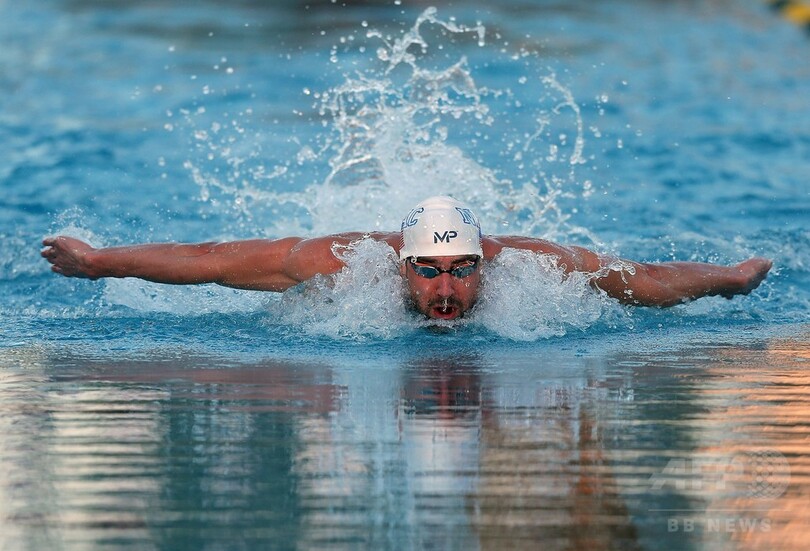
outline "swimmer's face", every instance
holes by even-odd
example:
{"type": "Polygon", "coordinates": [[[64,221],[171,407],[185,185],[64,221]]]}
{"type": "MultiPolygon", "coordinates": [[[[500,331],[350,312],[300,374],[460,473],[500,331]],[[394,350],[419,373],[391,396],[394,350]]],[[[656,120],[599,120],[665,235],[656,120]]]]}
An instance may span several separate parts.
{"type": "Polygon", "coordinates": [[[476,303],[480,277],[480,259],[476,256],[463,256],[437,257],[420,257],[404,260],[401,269],[407,282],[411,298],[417,310],[432,319],[452,320],[462,316],[476,303]],[[438,275],[436,270],[442,271],[438,275]]]}

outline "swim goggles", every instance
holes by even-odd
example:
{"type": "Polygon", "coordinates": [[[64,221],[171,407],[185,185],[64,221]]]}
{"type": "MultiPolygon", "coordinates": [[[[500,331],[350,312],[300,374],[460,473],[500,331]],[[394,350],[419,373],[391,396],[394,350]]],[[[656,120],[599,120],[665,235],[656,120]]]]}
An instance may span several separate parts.
{"type": "Polygon", "coordinates": [[[409,260],[411,267],[418,276],[429,279],[433,279],[443,273],[448,273],[452,276],[460,279],[465,278],[471,275],[477,270],[480,258],[470,261],[471,263],[459,266],[449,269],[441,269],[433,266],[416,264],[415,257],[410,257],[409,260]]]}

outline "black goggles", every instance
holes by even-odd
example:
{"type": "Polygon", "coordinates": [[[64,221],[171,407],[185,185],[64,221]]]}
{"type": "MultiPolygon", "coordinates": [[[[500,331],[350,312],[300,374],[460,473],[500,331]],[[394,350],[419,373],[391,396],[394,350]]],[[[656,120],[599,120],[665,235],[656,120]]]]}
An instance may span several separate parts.
{"type": "Polygon", "coordinates": [[[480,258],[476,258],[468,264],[464,264],[447,270],[438,268],[433,266],[416,264],[415,257],[409,257],[409,261],[412,268],[417,275],[424,278],[431,279],[436,277],[443,273],[448,273],[452,276],[460,279],[465,278],[471,275],[477,270],[480,258]]]}

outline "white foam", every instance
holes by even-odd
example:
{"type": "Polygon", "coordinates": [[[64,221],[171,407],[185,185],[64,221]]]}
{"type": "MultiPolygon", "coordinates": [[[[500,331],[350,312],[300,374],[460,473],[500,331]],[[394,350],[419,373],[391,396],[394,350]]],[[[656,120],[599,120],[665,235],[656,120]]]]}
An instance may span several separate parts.
{"type": "Polygon", "coordinates": [[[153,283],[132,278],[104,280],[104,289],[102,297],[106,304],[127,307],[140,312],[157,312],[184,315],[198,315],[214,313],[232,313],[256,311],[262,308],[267,298],[261,293],[226,288],[213,285],[193,286],[177,286],[153,283]]]}
{"type": "Polygon", "coordinates": [[[517,108],[511,89],[492,89],[478,83],[465,57],[452,55],[452,42],[473,39],[500,55],[497,45],[484,45],[485,29],[480,24],[469,26],[439,18],[435,8],[429,8],[397,36],[369,29],[358,46],[369,54],[365,69],[353,55],[343,83],[313,95],[326,129],[313,143],[298,143],[300,154],[289,160],[269,159],[251,130],[250,116],[239,123],[249,131],[238,133],[223,123],[218,132],[211,132],[209,118],[216,115],[209,110],[203,114],[187,112],[185,116],[198,158],[185,164],[200,187],[202,200],[221,213],[250,220],[260,234],[272,236],[328,234],[343,231],[396,230],[409,209],[427,196],[448,194],[473,206],[486,233],[518,233],[556,239],[587,232],[571,224],[570,214],[560,207],[559,200],[581,191],[573,170],[585,163],[583,121],[572,93],[551,74],[537,78],[532,106],[517,108]],[[487,167],[472,142],[486,143],[489,152],[501,144],[496,167],[487,167]],[[522,120],[537,120],[535,132],[512,128],[509,118],[517,111],[522,120]],[[325,165],[328,174],[320,181],[294,181],[302,175],[321,174],[325,165]],[[511,171],[522,180],[514,182],[503,176],[511,171]],[[280,164],[267,169],[263,163],[280,164]],[[549,161],[549,148],[556,152],[549,161]]]}
{"type": "Polygon", "coordinates": [[[268,320],[295,328],[309,335],[356,339],[373,338],[395,338],[424,327],[458,327],[462,325],[479,326],[508,339],[530,341],[563,335],[573,329],[581,330],[591,326],[607,311],[620,309],[617,304],[591,288],[586,274],[577,273],[566,275],[552,257],[513,249],[506,249],[483,268],[480,300],[467,318],[451,322],[428,320],[410,308],[405,283],[400,274],[398,260],[392,248],[384,243],[366,239],[355,243],[340,253],[347,266],[337,274],[315,278],[284,293],[283,298],[270,304],[268,320]]]}
{"type": "MultiPolygon", "coordinates": [[[[408,209],[426,197],[446,193],[473,206],[486,233],[517,233],[557,239],[586,231],[569,224],[570,214],[560,207],[558,199],[571,195],[576,184],[574,170],[585,162],[582,116],[571,92],[551,74],[537,78],[537,104],[529,110],[520,109],[510,89],[494,90],[478,84],[465,57],[451,54],[453,40],[475,40],[483,48],[486,29],[440,19],[435,8],[427,8],[410,27],[393,36],[369,29],[362,46],[368,53],[368,68],[358,67],[355,56],[342,84],[313,95],[326,129],[313,143],[298,143],[299,155],[287,160],[267,159],[253,130],[251,113],[211,122],[216,107],[181,112],[193,142],[192,153],[198,157],[186,163],[206,205],[226,215],[248,220],[259,235],[321,235],[344,231],[396,230],[408,209]],[[526,181],[514,183],[500,175],[503,171],[487,167],[469,141],[488,141],[504,147],[497,161],[515,164],[526,181]],[[528,134],[523,126],[512,134],[509,119],[513,114],[537,123],[528,134]],[[328,168],[322,181],[294,182],[295,174],[322,174],[324,164],[328,168]],[[321,165],[314,172],[304,168],[308,164],[321,165]]],[[[547,259],[530,253],[504,252],[486,269],[480,303],[469,318],[454,322],[430,322],[409,309],[407,296],[394,253],[388,245],[365,239],[340,252],[347,268],[332,276],[315,278],[269,301],[270,319],[313,335],[356,338],[393,338],[426,325],[451,326],[477,324],[507,338],[529,340],[564,334],[572,328],[586,328],[601,316],[605,300],[588,287],[586,275],[565,276],[547,259]]],[[[109,282],[104,299],[137,309],[177,312],[250,310],[257,299],[230,290],[164,288],[140,282],[109,282]]]]}
{"type": "Polygon", "coordinates": [[[479,301],[471,316],[472,321],[485,327],[501,336],[515,340],[529,341],[563,335],[571,329],[583,330],[594,324],[612,303],[601,294],[590,287],[588,274],[580,273],[565,274],[557,265],[554,257],[516,249],[504,249],[494,260],[484,266],[479,301]]]}
{"type": "Polygon", "coordinates": [[[393,249],[386,243],[365,239],[337,252],[347,265],[342,271],[331,276],[318,276],[285,292],[280,300],[269,304],[270,319],[299,329],[307,334],[341,338],[345,337],[361,339],[366,337],[389,338],[402,334],[418,325],[417,316],[408,310],[405,287],[399,272],[398,261],[393,249]]]}

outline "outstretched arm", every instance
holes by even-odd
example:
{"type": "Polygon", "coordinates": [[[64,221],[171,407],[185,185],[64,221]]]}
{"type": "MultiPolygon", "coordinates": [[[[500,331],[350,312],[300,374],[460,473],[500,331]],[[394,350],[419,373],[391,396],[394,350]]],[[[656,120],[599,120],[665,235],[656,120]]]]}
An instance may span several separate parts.
{"type": "Polygon", "coordinates": [[[592,285],[625,304],[645,306],[668,307],[707,296],[719,295],[728,298],[742,294],[747,294],[759,286],[772,266],[770,259],[752,258],[733,266],[725,266],[693,262],[639,263],[605,256],[581,247],[566,247],[544,240],[519,237],[484,238],[485,256],[492,257],[505,247],[519,248],[556,256],[560,266],[570,273],[575,271],[593,274],[592,285]]]}
{"type": "Polygon", "coordinates": [[[155,282],[173,284],[190,284],[215,283],[229,287],[280,292],[319,273],[327,274],[339,271],[344,265],[331,251],[335,243],[343,245],[360,238],[362,234],[342,234],[311,239],[293,237],[274,240],[250,240],[221,243],[175,244],[149,244],[97,249],[77,239],[63,236],[44,239],[42,256],[52,264],[52,271],[70,277],[97,279],[105,277],[134,277],[155,282]]]}
{"type": "Polygon", "coordinates": [[[765,278],[772,265],[770,260],[762,258],[752,258],[733,266],[725,266],[694,262],[668,262],[659,264],[626,262],[627,268],[617,271],[610,270],[604,275],[594,278],[593,285],[603,290],[610,296],[627,304],[664,307],[672,306],[707,296],[722,296],[729,299],[736,295],[745,295],[756,289],[765,278]]]}

